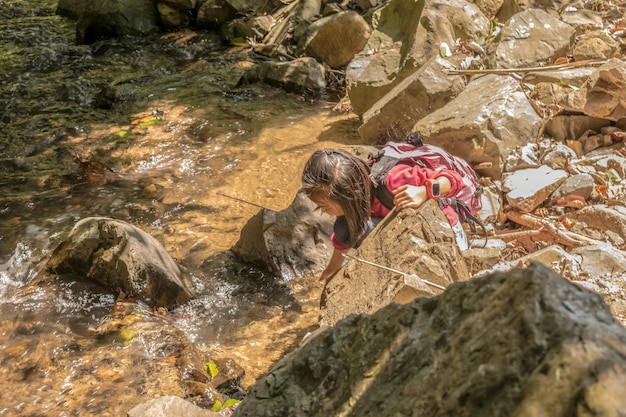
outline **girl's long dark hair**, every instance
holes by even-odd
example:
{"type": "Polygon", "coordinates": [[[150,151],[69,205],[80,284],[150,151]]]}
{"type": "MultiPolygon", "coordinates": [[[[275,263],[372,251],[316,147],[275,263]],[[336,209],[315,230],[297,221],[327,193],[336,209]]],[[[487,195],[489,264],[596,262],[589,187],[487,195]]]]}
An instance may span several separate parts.
{"type": "Polygon", "coordinates": [[[373,184],[369,177],[370,169],[366,162],[354,154],[341,149],[331,148],[325,148],[315,151],[306,164],[302,176],[302,190],[309,196],[313,193],[320,192],[339,203],[345,214],[350,236],[349,246],[353,247],[363,233],[371,215],[371,208],[373,184]]]}

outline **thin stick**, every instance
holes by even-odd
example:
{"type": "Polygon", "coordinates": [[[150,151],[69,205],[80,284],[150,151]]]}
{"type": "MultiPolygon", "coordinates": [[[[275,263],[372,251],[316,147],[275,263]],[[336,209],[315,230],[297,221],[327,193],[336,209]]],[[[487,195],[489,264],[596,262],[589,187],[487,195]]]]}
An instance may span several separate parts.
{"type": "MultiPolygon", "coordinates": [[[[406,273],[384,266],[356,257],[347,254],[343,254],[344,257],[351,259],[376,267],[405,276],[410,275],[406,273]]],[[[445,290],[446,288],[437,284],[431,282],[421,278],[418,278],[422,281],[427,284],[440,289],[445,290]]]]}
{"type": "Polygon", "coordinates": [[[446,73],[455,75],[460,74],[508,74],[520,72],[533,72],[548,71],[566,68],[573,68],[590,65],[589,66],[601,65],[607,62],[606,60],[601,61],[593,60],[585,60],[587,61],[582,61],[563,64],[538,67],[514,68],[485,69],[479,70],[450,70],[446,73]]]}
{"type": "Polygon", "coordinates": [[[217,192],[215,193],[224,197],[228,198],[241,202],[260,208],[264,209],[269,210],[268,208],[252,202],[247,201],[237,197],[235,197],[221,193],[222,192],[217,192]]]}

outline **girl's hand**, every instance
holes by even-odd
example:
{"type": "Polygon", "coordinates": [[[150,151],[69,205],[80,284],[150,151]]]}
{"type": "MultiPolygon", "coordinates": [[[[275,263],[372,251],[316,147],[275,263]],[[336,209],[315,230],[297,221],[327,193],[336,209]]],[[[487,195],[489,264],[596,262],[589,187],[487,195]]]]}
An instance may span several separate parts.
{"type": "Polygon", "coordinates": [[[426,190],[424,186],[420,186],[406,185],[406,184],[399,187],[392,192],[394,195],[394,203],[398,210],[401,210],[405,208],[419,208],[427,199],[426,190]]]}

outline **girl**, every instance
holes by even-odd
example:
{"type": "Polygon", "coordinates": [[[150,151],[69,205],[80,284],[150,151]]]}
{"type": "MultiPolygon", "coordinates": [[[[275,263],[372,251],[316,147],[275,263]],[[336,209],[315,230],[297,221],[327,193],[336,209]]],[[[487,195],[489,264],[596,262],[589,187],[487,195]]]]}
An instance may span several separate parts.
{"type": "MultiPolygon", "coordinates": [[[[338,148],[325,148],[315,151],[305,165],[302,176],[302,191],[325,213],[336,216],[331,240],[334,248],[330,261],[320,277],[320,281],[325,282],[343,265],[343,253],[352,248],[357,248],[380,220],[390,212],[375,196],[376,185],[370,177],[370,168],[366,162],[354,154],[338,148]]],[[[462,188],[461,176],[454,170],[439,170],[435,171],[416,165],[399,163],[390,169],[385,177],[384,185],[392,192],[394,205],[399,210],[406,208],[418,208],[429,198],[453,196],[462,188]]],[[[449,206],[444,206],[443,211],[455,232],[459,246],[463,250],[468,248],[467,239],[455,210],[449,206]]]]}

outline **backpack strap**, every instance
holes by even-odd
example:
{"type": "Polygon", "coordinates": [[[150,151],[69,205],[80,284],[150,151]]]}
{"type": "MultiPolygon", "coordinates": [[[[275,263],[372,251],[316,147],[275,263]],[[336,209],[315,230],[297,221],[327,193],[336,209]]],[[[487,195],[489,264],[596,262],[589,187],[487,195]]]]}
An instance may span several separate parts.
{"type": "Polygon", "coordinates": [[[486,247],[488,239],[488,234],[485,226],[478,218],[473,215],[468,207],[464,201],[454,198],[441,198],[437,200],[440,207],[442,210],[444,206],[449,205],[457,212],[462,222],[468,223],[472,232],[477,233],[476,225],[480,226],[485,237],[485,241],[482,248],[486,247]]]}
{"type": "Polygon", "coordinates": [[[374,195],[387,209],[392,210],[395,206],[393,202],[394,197],[390,190],[386,187],[385,180],[386,174],[381,178],[382,182],[376,186],[374,195]]]}

